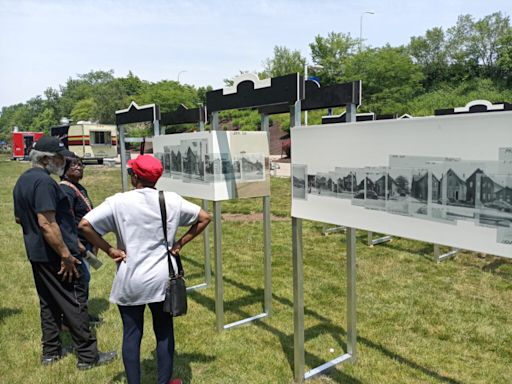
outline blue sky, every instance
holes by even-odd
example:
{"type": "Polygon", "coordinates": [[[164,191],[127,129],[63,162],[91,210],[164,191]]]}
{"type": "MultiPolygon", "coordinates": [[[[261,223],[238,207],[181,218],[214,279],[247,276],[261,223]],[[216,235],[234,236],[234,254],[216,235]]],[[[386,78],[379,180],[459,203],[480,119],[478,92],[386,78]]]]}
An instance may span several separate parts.
{"type": "Polygon", "coordinates": [[[211,85],[215,88],[223,87],[223,79],[235,76],[239,70],[261,71],[265,59],[272,56],[274,46],[278,45],[299,50],[311,61],[309,46],[316,35],[326,36],[330,31],[349,33],[354,37],[359,37],[361,13],[369,10],[376,14],[363,16],[363,35],[367,45],[380,46],[389,43],[394,46],[408,43],[411,36],[423,35],[427,29],[438,26],[445,28],[455,25],[458,15],[469,14],[478,19],[497,11],[512,16],[512,0],[431,0],[413,1],[381,0],[339,1],[265,0],[239,1],[107,0],[98,1],[46,0],[0,0],[0,107],[24,101],[43,92],[49,86],[56,88],[71,77],[94,70],[114,70],[116,76],[125,76],[129,70],[143,79],[151,81],[176,80],[180,72],[180,82],[199,86],[211,85]]]}

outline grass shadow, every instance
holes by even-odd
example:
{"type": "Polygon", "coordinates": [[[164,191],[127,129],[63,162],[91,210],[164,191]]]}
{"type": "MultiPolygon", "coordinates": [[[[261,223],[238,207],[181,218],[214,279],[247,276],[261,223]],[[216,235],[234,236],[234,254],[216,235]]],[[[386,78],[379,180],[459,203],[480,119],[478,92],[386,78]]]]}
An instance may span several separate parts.
{"type": "Polygon", "coordinates": [[[21,309],[15,308],[9,308],[1,307],[0,310],[0,323],[2,323],[6,320],[5,319],[11,316],[14,316],[21,313],[22,311],[21,309]]]}
{"type": "MultiPolygon", "coordinates": [[[[180,353],[174,352],[173,373],[173,377],[180,377],[184,383],[191,383],[193,378],[191,364],[192,362],[197,363],[203,363],[205,364],[210,363],[215,360],[215,357],[203,354],[195,353],[180,353]]],[[[143,383],[156,382],[157,374],[157,365],[156,352],[154,351],[151,358],[148,358],[141,361],[141,382],[143,383]]],[[[112,379],[111,383],[126,382],[125,372],[123,371],[117,373],[112,379]]]]}
{"type": "Polygon", "coordinates": [[[88,300],[88,306],[89,312],[94,314],[99,315],[102,313],[107,311],[110,305],[108,300],[104,298],[93,298],[88,300]]]}

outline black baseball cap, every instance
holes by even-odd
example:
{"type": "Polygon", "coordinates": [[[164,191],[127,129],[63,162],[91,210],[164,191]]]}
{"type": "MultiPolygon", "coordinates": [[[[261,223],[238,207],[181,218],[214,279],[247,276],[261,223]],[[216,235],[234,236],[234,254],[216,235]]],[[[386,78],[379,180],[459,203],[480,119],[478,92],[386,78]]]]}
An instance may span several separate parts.
{"type": "Polygon", "coordinates": [[[56,153],[65,157],[75,157],[76,155],[72,152],[66,149],[64,145],[57,137],[49,136],[43,136],[34,144],[33,149],[39,151],[52,153],[56,153]]]}

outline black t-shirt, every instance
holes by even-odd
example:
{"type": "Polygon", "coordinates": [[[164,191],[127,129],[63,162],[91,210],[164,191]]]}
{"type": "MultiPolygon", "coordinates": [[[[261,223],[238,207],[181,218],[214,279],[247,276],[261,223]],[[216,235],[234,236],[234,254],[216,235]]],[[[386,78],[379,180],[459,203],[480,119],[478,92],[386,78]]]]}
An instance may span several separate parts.
{"type": "MultiPolygon", "coordinates": [[[[61,183],[60,187],[67,197],[70,203],[72,210],[74,213],[75,223],[77,227],[83,217],[89,212],[89,208],[82,198],[78,195],[74,189],[68,185],[61,183]]],[[[79,183],[72,183],[89,202],[92,209],[92,204],[87,192],[85,188],[79,183]]],[[[80,240],[85,247],[90,250],[92,249],[92,245],[87,242],[87,241],[79,231],[78,236],[80,240]]]]}
{"type": "Polygon", "coordinates": [[[60,257],[45,241],[37,220],[37,213],[55,211],[56,220],[60,228],[64,242],[73,256],[78,257],[79,253],[77,241],[77,231],[73,214],[68,199],[56,182],[45,169],[36,167],[28,170],[22,174],[16,183],[13,192],[15,216],[20,219],[28,258],[35,262],[51,262],[60,261],[60,257]]]}

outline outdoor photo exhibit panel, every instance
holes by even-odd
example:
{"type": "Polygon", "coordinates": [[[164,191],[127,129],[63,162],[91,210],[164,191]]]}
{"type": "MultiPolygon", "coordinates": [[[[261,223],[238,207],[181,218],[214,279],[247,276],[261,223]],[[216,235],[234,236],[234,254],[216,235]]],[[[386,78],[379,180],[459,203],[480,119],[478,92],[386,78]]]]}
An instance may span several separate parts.
{"type": "Polygon", "coordinates": [[[157,185],[158,188],[175,192],[181,195],[215,201],[219,201],[240,198],[270,196],[269,150],[267,132],[233,132],[211,131],[157,136],[153,139],[154,156],[160,159],[164,167],[164,172],[157,185]]]}
{"type": "Polygon", "coordinates": [[[506,257],[512,257],[512,147],[512,111],[435,117],[298,127],[291,130],[292,151],[292,216],[403,237],[506,257]]]}

